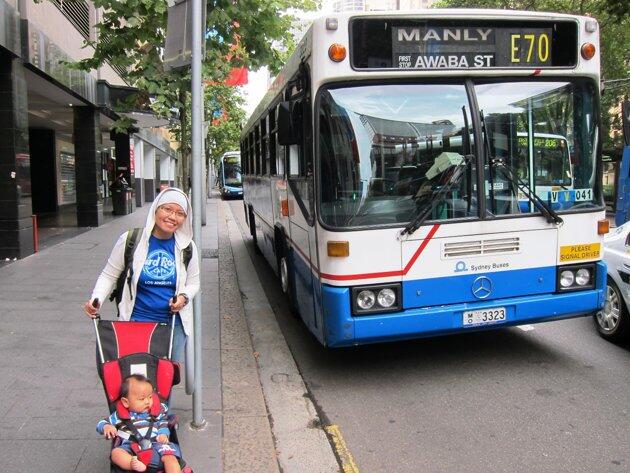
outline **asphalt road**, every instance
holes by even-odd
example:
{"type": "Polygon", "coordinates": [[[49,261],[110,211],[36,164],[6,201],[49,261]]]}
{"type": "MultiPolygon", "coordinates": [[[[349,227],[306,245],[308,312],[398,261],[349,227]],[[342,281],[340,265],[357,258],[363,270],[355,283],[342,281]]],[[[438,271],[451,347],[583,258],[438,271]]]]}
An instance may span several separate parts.
{"type": "MultiPolygon", "coordinates": [[[[255,254],[251,237],[247,236],[247,245],[258,275],[306,384],[325,422],[338,425],[361,472],[630,472],[630,346],[618,346],[602,340],[596,333],[591,318],[581,318],[525,327],[347,349],[325,350],[289,311],[274,273],[262,256],[255,254]]],[[[231,202],[232,211],[242,229],[244,224],[242,201],[231,202]]]]}

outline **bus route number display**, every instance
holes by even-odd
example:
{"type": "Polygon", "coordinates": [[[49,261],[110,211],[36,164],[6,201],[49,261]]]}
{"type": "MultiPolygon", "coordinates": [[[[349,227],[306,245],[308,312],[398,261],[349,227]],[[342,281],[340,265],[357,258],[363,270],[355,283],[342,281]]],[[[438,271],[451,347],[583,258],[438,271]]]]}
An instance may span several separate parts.
{"type": "Polygon", "coordinates": [[[454,69],[524,67],[550,67],[552,63],[552,28],[516,28],[481,26],[454,26],[450,27],[434,26],[392,27],[393,67],[400,69],[454,69]]]}

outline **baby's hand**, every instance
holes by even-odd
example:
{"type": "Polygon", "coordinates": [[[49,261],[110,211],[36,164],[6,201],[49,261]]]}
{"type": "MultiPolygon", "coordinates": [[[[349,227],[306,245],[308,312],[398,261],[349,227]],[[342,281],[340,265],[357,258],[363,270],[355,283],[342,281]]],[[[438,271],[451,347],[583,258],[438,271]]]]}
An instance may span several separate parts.
{"type": "Polygon", "coordinates": [[[109,424],[104,426],[104,435],[106,439],[112,439],[116,437],[117,435],[117,430],[113,425],[109,424]]]}
{"type": "Polygon", "coordinates": [[[161,434],[156,437],[156,441],[160,443],[168,443],[169,439],[167,435],[165,434],[161,434]]]}

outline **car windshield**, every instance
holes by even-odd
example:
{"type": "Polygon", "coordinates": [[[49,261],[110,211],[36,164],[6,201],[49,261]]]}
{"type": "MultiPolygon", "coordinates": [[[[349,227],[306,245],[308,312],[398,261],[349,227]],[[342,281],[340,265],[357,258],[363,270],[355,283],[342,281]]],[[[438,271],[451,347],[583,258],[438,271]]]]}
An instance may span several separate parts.
{"type": "MultiPolygon", "coordinates": [[[[317,106],[318,122],[319,209],[321,221],[331,227],[348,227],[404,224],[416,216],[438,190],[449,184],[455,166],[463,162],[463,156],[475,153],[470,106],[464,84],[443,84],[386,84],[324,89],[320,92],[317,106]]],[[[599,207],[601,190],[596,178],[598,124],[594,101],[596,91],[591,81],[545,81],[480,83],[475,86],[479,113],[483,119],[485,196],[488,213],[497,216],[540,212],[496,164],[511,168],[516,176],[556,211],[599,207]]],[[[445,220],[478,217],[475,156],[461,178],[433,203],[429,220],[445,220]]]]}
{"type": "MultiPolygon", "coordinates": [[[[321,92],[319,102],[319,120],[320,210],[323,223],[336,227],[395,224],[407,222],[418,212],[418,207],[426,204],[434,192],[449,181],[453,167],[461,163],[466,146],[472,139],[465,125],[471,123],[466,91],[463,84],[393,84],[330,89],[321,92]]],[[[477,215],[475,200],[471,198],[471,182],[475,179],[471,168],[464,178],[433,207],[431,219],[458,218],[477,215]]]]}

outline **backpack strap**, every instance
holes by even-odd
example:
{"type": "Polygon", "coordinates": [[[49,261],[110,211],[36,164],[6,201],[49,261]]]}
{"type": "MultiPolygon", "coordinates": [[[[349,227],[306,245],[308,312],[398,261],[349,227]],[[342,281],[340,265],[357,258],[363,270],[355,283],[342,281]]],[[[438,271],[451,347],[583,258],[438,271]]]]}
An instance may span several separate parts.
{"type": "MultiPolygon", "coordinates": [[[[123,273],[124,275],[128,270],[127,282],[131,292],[131,284],[133,273],[133,257],[137,244],[138,238],[143,228],[134,228],[127,237],[124,256],[125,266],[123,273]]],[[[120,296],[122,299],[122,291],[120,296]]]]}
{"type": "Polygon", "coordinates": [[[185,268],[188,269],[189,264],[191,259],[192,259],[192,243],[190,243],[183,251],[183,263],[185,268]]]}
{"type": "Polygon", "coordinates": [[[142,228],[135,228],[128,231],[125,244],[124,257],[124,267],[116,282],[115,288],[108,299],[112,302],[115,298],[117,309],[121,301],[125,282],[126,281],[131,292],[131,285],[133,273],[133,258],[139,236],[142,231],[142,228]]]}

